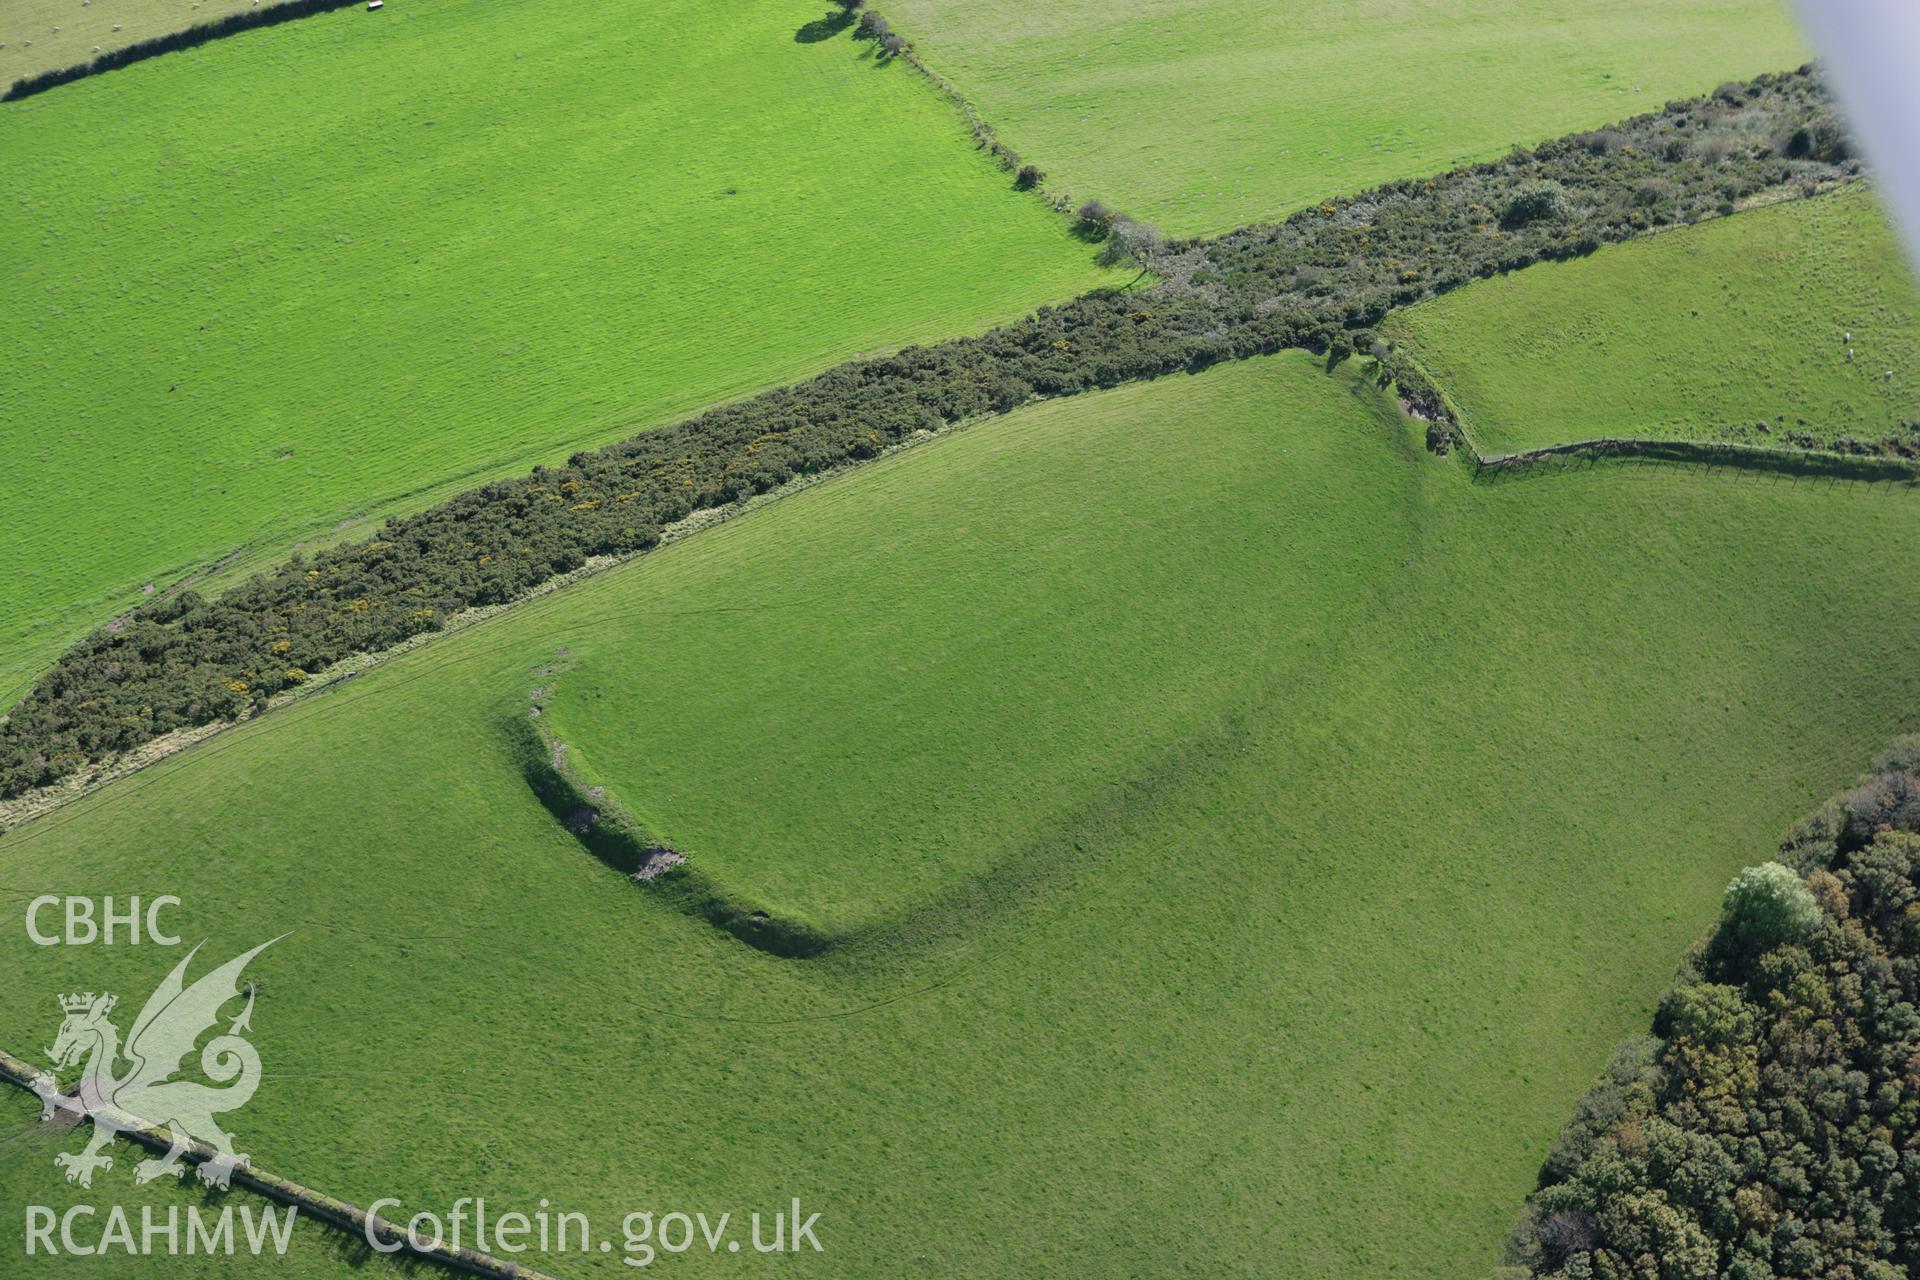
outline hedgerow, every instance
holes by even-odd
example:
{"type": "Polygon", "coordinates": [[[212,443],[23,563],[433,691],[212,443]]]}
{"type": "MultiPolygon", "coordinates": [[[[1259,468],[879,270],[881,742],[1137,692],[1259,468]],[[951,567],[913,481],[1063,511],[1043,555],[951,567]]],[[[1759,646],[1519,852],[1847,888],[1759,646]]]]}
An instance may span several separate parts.
{"type": "MultiPolygon", "coordinates": [[[[0,796],[16,796],[171,731],[239,716],[350,655],[380,650],[441,626],[452,613],[507,601],[593,557],[649,549],[667,524],[806,475],[869,458],[918,432],[1013,409],[1035,398],[1068,395],[1293,347],[1341,356],[1372,345],[1371,329],[1391,310],[1481,277],[1579,253],[1661,226],[1721,214],[1762,193],[1856,174],[1818,78],[1807,68],[1741,85],[1740,93],[1672,103],[1662,111],[1423,180],[1396,182],[1212,240],[1165,242],[1147,233],[1127,240],[1158,279],[1146,289],[1099,291],[978,336],[844,364],[815,377],[458,497],[419,514],[390,520],[374,538],[291,560],[210,600],[190,590],[141,607],[86,637],[59,660],[0,725],[0,796]],[[1551,181],[1558,189],[1543,215],[1505,226],[1514,197],[1551,181]]],[[[1403,360],[1388,352],[1384,365],[1441,449],[1450,437],[1441,397],[1403,360]]]]}
{"type": "Polygon", "coordinates": [[[119,69],[156,56],[205,44],[234,34],[360,3],[362,0],[279,0],[279,2],[238,11],[220,17],[103,52],[86,62],[48,70],[14,80],[0,95],[0,102],[20,99],[93,75],[119,69]]]}
{"type": "Polygon", "coordinates": [[[1551,1280],[1767,1280],[1794,1275],[1900,1280],[1920,1266],[1920,835],[1920,739],[1907,739],[1881,757],[1869,778],[1793,830],[1776,861],[1744,872],[1729,889],[1726,915],[1661,1004],[1653,1034],[1624,1046],[1556,1143],[1510,1243],[1513,1276],[1551,1280]]]}

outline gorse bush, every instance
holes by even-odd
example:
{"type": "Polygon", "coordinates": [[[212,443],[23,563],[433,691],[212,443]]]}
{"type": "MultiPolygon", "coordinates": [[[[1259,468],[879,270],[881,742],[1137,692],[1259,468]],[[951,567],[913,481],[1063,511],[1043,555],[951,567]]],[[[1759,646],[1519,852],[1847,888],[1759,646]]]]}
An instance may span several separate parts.
{"type": "Polygon", "coordinates": [[[1099,258],[1102,265],[1113,266],[1129,263],[1135,263],[1148,268],[1161,249],[1162,241],[1159,231],[1150,224],[1138,223],[1123,217],[1111,216],[1105,224],[1107,231],[1099,258]]]}
{"type": "MultiPolygon", "coordinates": [[[[1502,214],[1503,226],[1512,227],[1565,217],[1569,209],[1565,191],[1558,183],[1544,180],[1525,183],[1505,202],[1502,214]]],[[[1636,197],[1640,188],[1636,186],[1636,197]]]]}
{"type": "Polygon", "coordinates": [[[1509,1245],[1515,1274],[1545,1280],[1703,1280],[1817,1276],[1902,1280],[1920,1266],[1920,836],[1920,810],[1898,798],[1920,794],[1920,741],[1906,740],[1881,757],[1872,776],[1794,828],[1782,851],[1806,876],[1776,861],[1743,871],[1728,891],[1726,916],[1661,1005],[1653,1035],[1625,1045],[1554,1146],[1509,1245]]]}
{"type": "Polygon", "coordinates": [[[1663,179],[1653,178],[1637,184],[1631,194],[1634,205],[1644,208],[1652,208],[1666,205],[1677,199],[1680,193],[1677,187],[1672,183],[1663,179]]]}
{"type": "MultiPolygon", "coordinates": [[[[1484,276],[1583,253],[1655,225],[1634,193],[1653,178],[1672,185],[1667,217],[1689,222],[1766,189],[1845,178],[1849,169],[1751,144],[1831,118],[1830,104],[1810,70],[1755,80],[1736,106],[1717,99],[1686,100],[1615,126],[1621,146],[1593,148],[1584,134],[1427,179],[1398,182],[1301,211],[1278,225],[1246,228],[1212,240],[1136,243],[1159,281],[1146,290],[1097,292],[983,334],[842,365],[819,375],[509,480],[480,487],[418,514],[389,521],[373,539],[293,559],[210,600],[189,592],[145,605],[81,640],[30,691],[0,726],[0,797],[43,786],[168,732],[245,714],[292,685],[290,670],[316,678],[336,663],[437,629],[463,609],[506,602],[594,557],[639,552],[656,544],[665,525],[805,476],[872,457],[917,433],[1016,408],[1035,397],[1068,395],[1288,348],[1349,350],[1391,310],[1484,276]],[[1545,181],[1560,191],[1565,215],[1503,228],[1500,210],[1545,181]],[[1699,144],[1717,137],[1739,140],[1712,162],[1699,144]]],[[[1396,352],[1382,366],[1442,450],[1452,438],[1440,395],[1396,352]]],[[[1107,228],[1115,215],[1096,202],[1081,211],[1107,228]]],[[[862,28],[885,30],[870,9],[862,28]]]]}
{"type": "Polygon", "coordinates": [[[1098,200],[1087,200],[1076,211],[1076,217],[1087,227],[1103,230],[1116,218],[1116,213],[1103,202],[1098,200]]]}

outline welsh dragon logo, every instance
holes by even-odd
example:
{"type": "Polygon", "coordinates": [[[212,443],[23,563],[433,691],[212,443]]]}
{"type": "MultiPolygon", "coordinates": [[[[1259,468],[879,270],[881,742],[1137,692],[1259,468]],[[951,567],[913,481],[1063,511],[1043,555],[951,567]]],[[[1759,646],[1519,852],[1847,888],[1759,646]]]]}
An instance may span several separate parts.
{"type": "Polygon", "coordinates": [[[184,976],[199,947],[189,952],[146,1001],[123,1042],[110,1016],[117,1002],[115,995],[87,993],[60,997],[64,1019],[48,1055],[56,1072],[86,1061],[77,1087],[71,1095],[60,1093],[55,1075],[42,1073],[34,1084],[43,1104],[42,1120],[52,1118],[56,1108],[82,1113],[93,1122],[92,1138],[82,1152],[57,1154],[54,1165],[66,1169],[66,1180],[90,1188],[95,1170],[112,1168],[112,1157],[102,1153],[117,1134],[131,1127],[168,1128],[172,1146],[161,1158],[142,1160],[135,1168],[135,1182],[145,1183],[163,1175],[182,1176],[186,1167],[180,1162],[193,1141],[205,1144],[216,1153],[198,1166],[198,1177],[210,1186],[228,1187],[234,1169],[249,1162],[214,1118],[244,1105],[254,1094],[262,1077],[258,1052],[241,1033],[250,1030],[255,992],[250,982],[245,990],[246,1006],[199,1054],[200,1071],[219,1088],[193,1080],[175,1079],[203,1034],[217,1025],[222,1006],[243,994],[238,981],[248,962],[279,939],[273,938],[187,985],[184,976]],[[130,1064],[124,1072],[115,1074],[120,1061],[130,1064]]]}

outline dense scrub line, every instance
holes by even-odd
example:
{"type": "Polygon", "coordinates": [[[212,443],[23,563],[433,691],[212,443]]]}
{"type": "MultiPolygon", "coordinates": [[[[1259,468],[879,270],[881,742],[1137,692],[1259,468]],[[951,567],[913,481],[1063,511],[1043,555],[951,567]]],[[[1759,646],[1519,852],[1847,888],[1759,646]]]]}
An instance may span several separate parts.
{"type": "Polygon", "coordinates": [[[1920,808],[1920,737],[1889,748],[1864,781],[1794,828],[1775,862],[1744,871],[1728,891],[1725,914],[1660,1005],[1653,1034],[1624,1045],[1556,1143],[1511,1240],[1512,1276],[1562,1280],[1763,1280],[1794,1275],[1902,1280],[1920,1266],[1920,808]]]}
{"type": "Polygon", "coordinates": [[[1104,210],[1097,231],[1123,237],[1158,279],[1147,289],[1099,291],[979,336],[844,364],[818,376],[455,498],[421,513],[389,521],[373,539],[298,557],[209,601],[190,591],[148,604],[92,633],[64,655],[0,724],[0,796],[17,796],[172,731],[239,716],[351,655],[381,650],[430,630],[463,609],[506,602],[597,555],[621,555],[655,546],[665,525],[813,473],[871,457],[918,432],[1056,397],[1290,348],[1376,354],[1443,449],[1451,432],[1439,394],[1400,353],[1375,340],[1371,328],[1392,309],[1499,272],[1582,253],[1662,225],[1697,221],[1793,183],[1813,188],[1859,172],[1818,77],[1806,68],[1669,105],[1662,111],[1430,178],[1397,182],[1212,240],[1163,243],[1104,210]]]}
{"type": "Polygon", "coordinates": [[[216,20],[197,24],[100,53],[88,62],[52,69],[17,79],[0,95],[0,101],[18,100],[93,75],[115,70],[162,54],[191,48],[244,31],[277,24],[322,12],[359,4],[363,0],[281,0],[277,3],[234,12],[216,20]]]}

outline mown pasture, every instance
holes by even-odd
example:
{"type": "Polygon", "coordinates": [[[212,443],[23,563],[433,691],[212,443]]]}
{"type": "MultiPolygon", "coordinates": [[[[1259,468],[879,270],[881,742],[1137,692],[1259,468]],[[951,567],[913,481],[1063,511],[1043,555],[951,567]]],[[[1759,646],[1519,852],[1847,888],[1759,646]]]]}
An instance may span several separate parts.
{"type": "Polygon", "coordinates": [[[1823,196],[1783,203],[1601,249],[1587,258],[1537,266],[1433,299],[1391,317],[1383,331],[1407,347],[1449,394],[1481,450],[1501,453],[1601,437],[1732,441],[1760,446],[1827,445],[1848,437],[1873,442],[1896,436],[1920,447],[1920,297],[1900,244],[1867,185],[1853,184],[1823,196]]]}
{"type": "MultiPolygon", "coordinates": [[[[1332,375],[1290,354],[1035,407],[871,465],[437,643],[154,767],[0,840],[0,883],[57,893],[181,894],[180,931],[220,954],[296,929],[257,963],[266,984],[253,1024],[270,1077],[235,1126],[259,1162],[361,1203],[389,1194],[425,1208],[483,1191],[497,1208],[550,1201],[609,1222],[636,1208],[745,1212],[801,1197],[822,1212],[823,1253],[781,1263],[817,1275],[1314,1274],[1454,1277],[1484,1272],[1565,1113],[1620,1035],[1641,1029],[1683,946],[1712,920],[1726,878],[1914,717],[1920,582],[1896,572],[1920,525],[1920,502],[1877,491],[1619,464],[1484,484],[1437,458],[1353,363],[1332,375]],[[877,926],[815,960],[779,960],[668,907],[587,856],[524,786],[504,729],[538,683],[599,771],[695,860],[818,917],[877,926]]],[[[145,990],[171,959],[156,948],[32,948],[17,928],[6,939],[0,1044],[29,1055],[51,1034],[62,990],[145,990]]],[[[564,1275],[625,1275],[616,1255],[538,1259],[564,1275]]],[[[688,1254],[681,1271],[729,1275],[739,1262],[688,1254]]]]}
{"type": "Polygon", "coordinates": [[[1078,0],[1037,8],[1003,0],[902,0],[881,5],[927,60],[971,98],[1009,144],[1047,169],[1054,184],[1079,199],[1094,197],[1178,235],[1210,233],[1281,216],[1327,197],[1498,155],[1510,147],[1605,124],[1711,88],[1721,81],[1800,65],[1808,56],[1787,5],[1780,0],[1374,0],[1344,5],[1258,0],[1164,0],[1124,5],[1078,0]]]}
{"type": "Polygon", "coordinates": [[[720,10],[683,1],[636,14],[600,7],[396,0],[378,13],[344,9],[167,55],[5,106],[8,198],[0,209],[0,344],[9,356],[0,398],[0,445],[11,479],[0,517],[0,703],[78,632],[189,570],[234,572],[280,558],[298,538],[341,538],[381,516],[863,352],[982,327],[1107,279],[1064,221],[976,151],[954,109],[907,67],[878,64],[848,29],[822,30],[813,4],[766,0],[720,10]]]}

